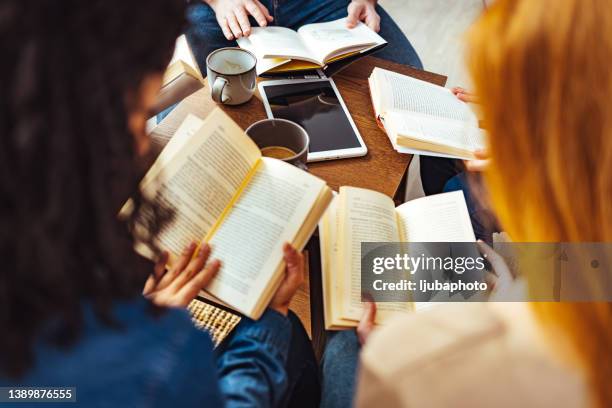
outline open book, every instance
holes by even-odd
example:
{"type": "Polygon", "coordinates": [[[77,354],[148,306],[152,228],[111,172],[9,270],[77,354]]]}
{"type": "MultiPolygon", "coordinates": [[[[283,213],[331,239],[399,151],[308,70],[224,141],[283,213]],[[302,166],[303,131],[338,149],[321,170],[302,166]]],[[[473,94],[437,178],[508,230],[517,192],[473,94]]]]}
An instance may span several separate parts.
{"type": "MultiPolygon", "coordinates": [[[[335,330],[357,326],[363,311],[361,299],[361,242],[474,242],[475,238],[464,197],[460,191],[430,196],[410,201],[396,208],[392,199],[382,193],[354,187],[341,187],[339,193],[334,199],[322,219],[319,226],[322,266],[322,279],[325,327],[329,330],[335,330]]],[[[408,302],[378,302],[377,307],[376,323],[380,324],[399,313],[405,313],[423,307],[428,307],[429,303],[419,304],[408,302]]]]}
{"type": "Polygon", "coordinates": [[[346,28],[346,19],[342,18],[331,22],[310,24],[300,27],[297,32],[288,28],[275,26],[261,27],[253,27],[250,37],[237,39],[239,46],[254,53],[257,58],[257,74],[268,73],[298,71],[321,68],[327,64],[363,52],[385,45],[386,41],[364,24],[360,23],[353,29],[346,28]]]}
{"type": "MultiPolygon", "coordinates": [[[[283,161],[262,157],[258,148],[239,126],[218,108],[204,122],[191,114],[187,117],[161,153],[142,181],[140,187],[144,195],[174,209],[174,217],[157,236],[157,244],[170,252],[170,265],[190,242],[203,240],[212,246],[212,257],[222,262],[221,270],[203,294],[257,320],[265,309],[283,277],[284,266],[282,246],[285,241],[302,250],[332,198],[332,192],[324,181],[283,161]]],[[[146,245],[137,243],[136,250],[144,256],[153,256],[146,245]]]]}
{"type": "Polygon", "coordinates": [[[370,88],[375,114],[387,133],[390,140],[396,150],[403,153],[412,153],[464,159],[474,159],[474,151],[485,148],[485,135],[478,125],[478,119],[467,104],[457,99],[449,89],[387,70],[375,68],[369,79],[370,88]]]}

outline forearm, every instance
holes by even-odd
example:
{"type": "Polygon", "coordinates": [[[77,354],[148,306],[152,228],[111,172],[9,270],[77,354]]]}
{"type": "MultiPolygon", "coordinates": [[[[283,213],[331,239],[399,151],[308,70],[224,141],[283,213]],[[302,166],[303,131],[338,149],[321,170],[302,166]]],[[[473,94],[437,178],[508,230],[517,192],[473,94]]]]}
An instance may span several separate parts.
{"type": "Polygon", "coordinates": [[[257,406],[266,407],[279,405],[283,398],[288,386],[288,380],[285,366],[291,337],[291,325],[288,318],[275,311],[267,310],[259,321],[255,321],[244,318],[237,328],[230,341],[224,348],[218,358],[217,364],[221,391],[228,407],[243,406],[257,406]]]}

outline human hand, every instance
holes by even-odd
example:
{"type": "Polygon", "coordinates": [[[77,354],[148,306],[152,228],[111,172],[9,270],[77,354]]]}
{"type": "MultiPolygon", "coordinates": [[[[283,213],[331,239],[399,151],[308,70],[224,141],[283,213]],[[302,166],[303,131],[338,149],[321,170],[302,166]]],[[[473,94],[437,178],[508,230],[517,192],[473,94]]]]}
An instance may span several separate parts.
{"type": "Polygon", "coordinates": [[[376,303],[372,301],[365,302],[364,311],[361,318],[356,330],[359,341],[361,345],[365,344],[372,331],[374,330],[375,324],[375,320],[377,308],[376,307],[376,303]]]}
{"type": "Polygon", "coordinates": [[[464,163],[468,171],[481,172],[485,170],[489,165],[490,161],[488,152],[485,148],[474,152],[476,159],[470,160],[465,160],[464,163]]]}
{"type": "Polygon", "coordinates": [[[269,307],[286,316],[288,314],[289,304],[298,289],[302,284],[304,280],[304,258],[302,254],[294,249],[290,244],[285,243],[283,247],[284,256],[284,260],[286,264],[285,275],[281,283],[271,301],[269,307]]]}
{"type": "MultiPolygon", "coordinates": [[[[480,172],[485,170],[488,166],[490,161],[488,152],[486,149],[482,149],[475,152],[476,159],[472,160],[468,160],[464,161],[467,170],[469,171],[480,172]]],[[[450,90],[460,100],[467,103],[478,103],[478,98],[473,94],[460,87],[455,87],[450,90]]]]}
{"type": "Polygon", "coordinates": [[[221,265],[219,260],[208,261],[211,250],[208,244],[202,244],[196,256],[192,256],[197,246],[195,242],[191,242],[183,251],[179,258],[170,269],[166,270],[166,265],[169,255],[166,250],[156,263],[153,274],[147,280],[142,294],[158,306],[171,307],[185,307],[195,298],[199,291],[207,286],[219,270],[221,265]]]}
{"type": "Polygon", "coordinates": [[[515,277],[502,256],[500,255],[492,248],[484,242],[478,239],[477,243],[477,247],[479,251],[487,260],[492,267],[492,271],[486,271],[485,274],[484,279],[487,284],[490,294],[499,293],[507,290],[513,284],[515,277]]]}
{"type": "Polygon", "coordinates": [[[478,98],[474,94],[467,91],[463,88],[459,87],[455,87],[451,89],[452,93],[459,99],[464,102],[469,103],[478,103],[478,98]]]}
{"type": "Polygon", "coordinates": [[[251,26],[249,20],[249,15],[253,16],[261,28],[273,21],[273,19],[266,7],[258,0],[206,0],[215,13],[218,23],[227,39],[231,40],[249,36],[251,32],[251,26]]]}
{"type": "Polygon", "coordinates": [[[352,28],[356,27],[359,21],[363,22],[371,29],[376,32],[380,32],[380,17],[376,11],[375,7],[376,5],[376,0],[352,0],[348,7],[347,26],[348,28],[352,28]]]}

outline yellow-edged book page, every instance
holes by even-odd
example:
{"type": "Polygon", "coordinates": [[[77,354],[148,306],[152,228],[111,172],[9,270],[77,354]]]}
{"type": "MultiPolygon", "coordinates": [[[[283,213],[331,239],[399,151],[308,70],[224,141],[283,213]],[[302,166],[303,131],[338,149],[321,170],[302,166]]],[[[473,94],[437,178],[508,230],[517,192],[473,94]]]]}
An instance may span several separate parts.
{"type": "MultiPolygon", "coordinates": [[[[140,188],[143,194],[174,210],[174,217],[157,236],[157,245],[171,253],[170,263],[191,241],[200,241],[213,229],[232,200],[253,171],[261,156],[258,148],[230,118],[219,109],[215,109],[195,132],[189,127],[190,134],[181,136],[181,143],[174,144],[170,141],[168,148],[164,149],[151,169],[150,175],[146,175],[140,188]]],[[[146,256],[150,256],[143,245],[137,245],[137,250],[146,256]]],[[[188,117],[187,122],[195,123],[188,117]]]]}
{"type": "Polygon", "coordinates": [[[164,74],[162,82],[162,86],[166,86],[182,74],[185,73],[190,75],[199,81],[203,81],[203,77],[200,71],[197,63],[190,48],[185,35],[180,35],[176,41],[173,56],[164,74]]]}
{"type": "MultiPolygon", "coordinates": [[[[339,204],[340,208],[339,245],[340,260],[339,267],[343,274],[342,303],[342,318],[350,320],[358,321],[363,313],[363,305],[361,301],[361,242],[399,242],[400,238],[393,200],[384,194],[369,190],[351,187],[341,187],[339,204]]],[[[410,311],[413,306],[409,303],[377,302],[378,308],[376,322],[381,323],[397,313],[410,311]]]]}
{"type": "Polygon", "coordinates": [[[338,207],[339,203],[338,194],[334,199],[330,204],[326,212],[319,225],[319,234],[321,253],[322,291],[324,314],[324,322],[326,330],[335,330],[352,327],[356,327],[356,321],[342,318],[342,299],[344,275],[339,267],[339,251],[338,244],[339,218],[338,207]]]}
{"type": "MultiPolygon", "coordinates": [[[[278,66],[268,70],[266,72],[272,73],[285,72],[297,71],[310,70],[317,69],[322,67],[321,65],[303,61],[299,60],[292,60],[289,62],[278,66]]],[[[345,54],[332,58],[325,63],[327,64],[341,60],[355,55],[359,53],[359,50],[354,52],[349,52],[345,54]]]]}
{"type": "Polygon", "coordinates": [[[325,328],[329,330],[332,319],[332,303],[333,297],[337,291],[334,286],[336,282],[333,275],[337,271],[337,267],[333,263],[337,255],[337,245],[336,234],[337,228],[332,228],[336,221],[337,195],[332,201],[324,215],[321,219],[319,225],[319,235],[321,263],[323,309],[325,328]]]}
{"type": "Polygon", "coordinates": [[[248,316],[256,319],[263,310],[279,281],[283,254],[282,247],[285,242],[292,243],[315,204],[321,192],[328,187],[324,181],[291,165],[276,159],[263,158],[254,174],[209,241],[213,250],[213,256],[222,261],[222,269],[207,288],[207,292],[248,316]]]}

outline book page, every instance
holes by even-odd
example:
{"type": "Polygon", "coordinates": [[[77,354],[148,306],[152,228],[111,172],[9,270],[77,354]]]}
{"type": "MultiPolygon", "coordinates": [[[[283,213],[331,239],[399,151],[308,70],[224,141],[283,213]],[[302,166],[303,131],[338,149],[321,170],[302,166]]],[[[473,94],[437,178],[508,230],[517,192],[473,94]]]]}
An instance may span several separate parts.
{"type": "Polygon", "coordinates": [[[385,123],[388,123],[393,134],[396,135],[396,143],[401,146],[410,147],[409,142],[403,143],[401,139],[406,138],[420,141],[431,144],[433,146],[444,146],[467,151],[474,151],[485,148],[486,144],[484,133],[477,128],[465,122],[461,122],[452,120],[435,119],[430,116],[420,115],[407,112],[392,111],[385,114],[385,123]]]}
{"type": "MultiPolygon", "coordinates": [[[[397,224],[393,200],[382,193],[364,189],[348,187],[340,187],[340,241],[339,245],[341,258],[340,266],[343,276],[342,302],[343,310],[343,318],[358,320],[363,312],[363,306],[361,302],[361,242],[400,242],[400,236],[397,224]]],[[[378,322],[385,312],[407,310],[411,307],[407,304],[391,303],[378,303],[378,322]]]]}
{"type": "Polygon", "coordinates": [[[146,174],[145,178],[141,181],[140,185],[145,185],[159,175],[164,168],[170,164],[172,160],[191,139],[202,126],[204,122],[203,120],[192,114],[188,114],[172,136],[168,141],[164,148],[146,174]]]}
{"type": "Polygon", "coordinates": [[[182,61],[189,66],[201,76],[198,65],[196,61],[190,48],[185,35],[183,34],[178,37],[176,41],[174,52],[171,60],[169,66],[178,61],[182,61]]]}
{"type": "Polygon", "coordinates": [[[161,204],[174,210],[174,217],[157,236],[158,245],[175,256],[180,253],[189,242],[202,240],[213,227],[261,156],[259,149],[223,111],[215,109],[183,146],[176,150],[171,142],[168,149],[161,152],[159,160],[163,165],[152,167],[152,176],[145,176],[141,189],[144,195],[153,198],[161,204]]]}
{"type": "MultiPolygon", "coordinates": [[[[169,140],[166,145],[140,183],[140,186],[144,186],[157,177],[165,166],[169,164],[174,156],[183,148],[202,125],[203,121],[199,118],[193,115],[189,114],[176,130],[174,134],[169,140]]],[[[120,216],[127,216],[133,209],[133,203],[130,198],[124,205],[120,211],[120,216]]]]}
{"type": "Polygon", "coordinates": [[[330,328],[333,318],[332,311],[336,308],[335,304],[339,303],[337,298],[341,290],[339,283],[337,260],[338,254],[338,239],[337,235],[338,227],[338,213],[337,209],[338,199],[336,195],[319,223],[319,235],[321,259],[322,287],[322,291],[324,314],[324,321],[326,329],[330,328]]]}
{"type": "Polygon", "coordinates": [[[396,210],[399,220],[401,237],[403,242],[475,242],[475,238],[464,196],[462,191],[453,192],[434,195],[410,201],[399,206],[396,210]]]}
{"type": "Polygon", "coordinates": [[[269,283],[278,281],[274,275],[282,261],[283,256],[282,247],[284,243],[293,241],[314,205],[320,193],[326,186],[324,181],[289,164],[276,159],[262,158],[254,175],[210,240],[212,248],[212,256],[222,261],[222,267],[219,273],[207,288],[208,292],[245,314],[250,315],[252,310],[258,305],[261,296],[269,283]]]}
{"type": "Polygon", "coordinates": [[[392,110],[413,112],[436,118],[441,118],[455,121],[466,122],[477,127],[478,122],[476,117],[467,104],[457,99],[450,90],[424,81],[379,68],[375,68],[373,73],[378,89],[378,93],[382,99],[380,104],[386,112],[381,112],[382,116],[392,110]]]}
{"type": "Polygon", "coordinates": [[[249,39],[258,59],[276,58],[285,59],[300,59],[316,63],[320,63],[314,57],[308,48],[304,45],[300,36],[294,31],[288,28],[275,26],[270,26],[266,27],[253,27],[249,39]]]}
{"type": "Polygon", "coordinates": [[[283,58],[263,58],[264,53],[258,54],[258,50],[248,37],[242,37],[236,40],[239,46],[244,49],[249,51],[256,55],[257,59],[256,68],[256,72],[258,76],[269,71],[271,71],[288,63],[291,62],[291,59],[283,58]]]}
{"type": "MultiPolygon", "coordinates": [[[[399,206],[396,210],[400,227],[400,234],[404,242],[426,243],[433,242],[475,242],[476,239],[473,230],[464,196],[462,191],[453,192],[434,195],[410,201],[399,206]]],[[[427,302],[414,302],[415,311],[421,311],[440,304],[434,298],[427,302]]],[[[437,279],[444,280],[444,275],[432,275],[437,279]]],[[[439,300],[446,298],[440,293],[439,300]]]]}
{"type": "Polygon", "coordinates": [[[323,64],[333,57],[354,51],[358,51],[372,46],[384,44],[385,40],[361,22],[355,27],[351,29],[346,27],[346,18],[342,18],[331,22],[310,24],[302,26],[298,31],[304,43],[315,57],[323,64]]]}
{"type": "Polygon", "coordinates": [[[180,35],[176,41],[173,56],[164,73],[162,81],[162,89],[159,93],[166,91],[165,87],[166,87],[178,79],[184,73],[188,74],[198,81],[202,80],[203,78],[196,61],[187,42],[185,35],[180,35]]]}

